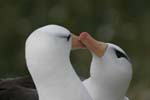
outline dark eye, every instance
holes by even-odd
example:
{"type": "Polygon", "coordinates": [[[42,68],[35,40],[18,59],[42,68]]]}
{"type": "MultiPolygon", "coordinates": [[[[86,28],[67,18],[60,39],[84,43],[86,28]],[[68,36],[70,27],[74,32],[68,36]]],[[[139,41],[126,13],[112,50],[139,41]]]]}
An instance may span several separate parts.
{"type": "Polygon", "coordinates": [[[67,39],[67,41],[69,41],[71,37],[71,34],[67,35],[69,36],[60,36],[58,37],[67,39]]]}
{"type": "Polygon", "coordinates": [[[127,59],[128,60],[129,60],[128,56],[120,51],[115,49],[114,50],[116,54],[117,58],[122,58],[122,57],[127,59]]]}
{"type": "Polygon", "coordinates": [[[67,40],[68,42],[71,36],[70,33],[67,38],[67,40]]]}

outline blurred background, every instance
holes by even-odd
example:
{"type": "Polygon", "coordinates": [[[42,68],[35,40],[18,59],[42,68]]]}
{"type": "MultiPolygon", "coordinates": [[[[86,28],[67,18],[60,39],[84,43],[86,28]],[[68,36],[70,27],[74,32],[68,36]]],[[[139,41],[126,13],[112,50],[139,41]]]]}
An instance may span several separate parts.
{"type": "MultiPolygon", "coordinates": [[[[81,32],[85,31],[89,32],[92,36],[98,40],[115,43],[121,47],[127,52],[131,59],[133,64],[133,77],[127,94],[131,100],[150,100],[150,1],[148,0],[0,0],[0,78],[6,78],[11,77],[24,76],[29,74],[25,64],[24,51],[24,47],[26,39],[32,31],[38,28],[48,24],[58,24],[68,28],[71,32],[77,35],[81,32]]],[[[91,58],[89,51],[85,50],[77,50],[71,52],[71,61],[78,75],[88,78],[89,74],[89,70],[91,58]]]]}

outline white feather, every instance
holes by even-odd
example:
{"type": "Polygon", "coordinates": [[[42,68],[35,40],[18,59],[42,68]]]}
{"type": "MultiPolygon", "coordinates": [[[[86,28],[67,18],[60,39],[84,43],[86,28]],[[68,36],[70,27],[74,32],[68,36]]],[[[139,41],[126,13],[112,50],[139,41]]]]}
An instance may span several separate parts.
{"type": "Polygon", "coordinates": [[[39,97],[39,100],[92,100],[87,91],[78,77],[72,67],[69,56],[70,56],[71,44],[71,38],[68,42],[66,38],[58,37],[61,36],[67,36],[71,33],[68,30],[63,27],[55,25],[49,25],[38,29],[31,34],[27,40],[26,45],[26,59],[28,68],[31,75],[33,79],[37,89],[39,97]]]}
{"type": "Polygon", "coordinates": [[[91,75],[89,79],[85,80],[83,83],[87,89],[93,99],[94,100],[122,100],[126,99],[125,95],[129,85],[132,75],[132,70],[130,61],[129,61],[125,58],[117,58],[116,54],[115,53],[114,49],[116,49],[124,53],[125,53],[121,48],[113,44],[108,43],[108,46],[104,55],[101,57],[96,56],[93,52],[93,56],[91,64],[90,75],[91,75]]]}

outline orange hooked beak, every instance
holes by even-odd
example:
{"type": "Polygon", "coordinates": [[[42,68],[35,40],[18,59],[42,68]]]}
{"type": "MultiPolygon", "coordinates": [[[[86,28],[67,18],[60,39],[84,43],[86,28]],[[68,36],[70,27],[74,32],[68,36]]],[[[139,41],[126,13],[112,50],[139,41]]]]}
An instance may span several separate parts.
{"type": "Polygon", "coordinates": [[[91,35],[90,37],[90,34],[86,32],[82,32],[79,37],[79,39],[82,43],[82,44],[86,46],[86,48],[93,52],[94,53],[96,53],[94,54],[100,57],[102,57],[104,54],[106,50],[107,46],[107,44],[103,42],[95,40],[91,35]]]}

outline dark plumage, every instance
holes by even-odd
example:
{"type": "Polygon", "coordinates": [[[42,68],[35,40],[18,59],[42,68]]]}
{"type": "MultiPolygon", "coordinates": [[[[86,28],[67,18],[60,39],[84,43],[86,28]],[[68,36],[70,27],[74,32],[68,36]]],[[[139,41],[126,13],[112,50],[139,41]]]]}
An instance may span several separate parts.
{"type": "MultiPolygon", "coordinates": [[[[24,77],[13,78],[5,79],[1,79],[0,82],[0,100],[39,100],[38,97],[37,91],[36,90],[35,85],[31,77],[32,76],[26,76],[24,77]]],[[[80,77],[81,81],[82,80],[86,79],[82,77],[82,78],[80,77]]]]}
{"type": "Polygon", "coordinates": [[[35,86],[31,77],[29,76],[25,76],[27,77],[22,77],[11,79],[1,79],[0,82],[0,100],[38,100],[38,96],[37,92],[35,88],[35,86]]]}

